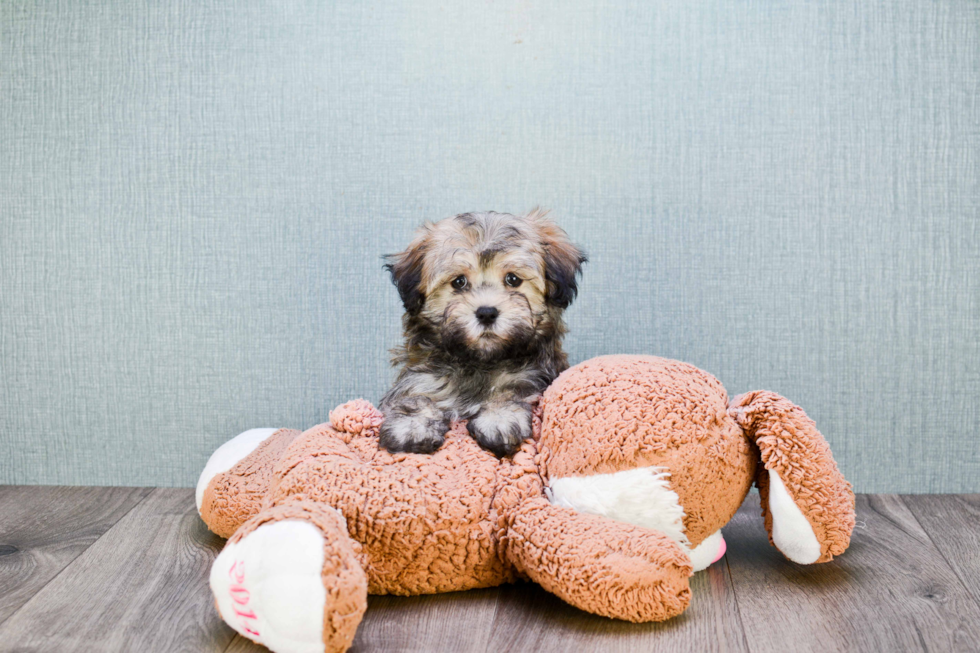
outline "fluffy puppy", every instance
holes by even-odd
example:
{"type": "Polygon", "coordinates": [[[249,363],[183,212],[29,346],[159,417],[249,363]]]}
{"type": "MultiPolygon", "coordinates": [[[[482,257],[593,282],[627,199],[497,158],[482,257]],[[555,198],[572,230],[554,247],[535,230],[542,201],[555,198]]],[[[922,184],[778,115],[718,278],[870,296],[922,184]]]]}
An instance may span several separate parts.
{"type": "Polygon", "coordinates": [[[387,450],[428,453],[440,448],[451,420],[468,419],[468,431],[481,446],[500,456],[512,454],[531,433],[531,401],[569,365],[560,343],[566,329],[561,315],[577,295],[577,278],[587,257],[543,211],[537,209],[525,216],[497,213],[467,213],[424,225],[406,251],[387,256],[387,268],[404,304],[404,345],[394,351],[393,365],[402,367],[392,388],[379,403],[385,417],[379,440],[387,450]]]}

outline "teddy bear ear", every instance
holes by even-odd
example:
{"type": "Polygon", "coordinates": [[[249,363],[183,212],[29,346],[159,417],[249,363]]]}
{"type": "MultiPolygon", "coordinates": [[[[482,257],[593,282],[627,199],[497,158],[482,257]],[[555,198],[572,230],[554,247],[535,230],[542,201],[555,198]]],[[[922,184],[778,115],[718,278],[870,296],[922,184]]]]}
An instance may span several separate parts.
{"type": "Polygon", "coordinates": [[[428,229],[424,229],[410,245],[407,249],[401,252],[384,256],[387,262],[384,267],[390,273],[392,282],[396,286],[405,309],[410,314],[415,315],[420,312],[424,304],[425,297],[422,288],[424,259],[429,242],[428,229]]]}
{"type": "Polygon", "coordinates": [[[565,231],[548,218],[548,210],[536,208],[526,216],[537,231],[539,241],[542,245],[545,266],[546,298],[549,303],[562,309],[567,308],[577,296],[577,282],[584,263],[588,261],[586,254],[570,241],[565,231]]]}

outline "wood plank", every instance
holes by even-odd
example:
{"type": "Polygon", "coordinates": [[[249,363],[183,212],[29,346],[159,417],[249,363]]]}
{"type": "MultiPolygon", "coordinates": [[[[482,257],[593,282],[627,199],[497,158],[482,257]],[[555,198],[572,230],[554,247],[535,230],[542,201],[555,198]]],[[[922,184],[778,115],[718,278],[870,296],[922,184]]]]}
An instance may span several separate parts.
{"type": "Polygon", "coordinates": [[[207,582],[210,566],[224,541],[209,532],[196,513],[193,489],[156,489],[0,626],[0,642],[19,651],[139,651],[143,652],[220,651],[226,648],[234,632],[218,618],[207,582]]]}
{"type": "Polygon", "coordinates": [[[858,524],[848,551],[831,563],[803,566],[787,561],[768,541],[759,512],[758,495],[751,495],[725,531],[728,546],[728,558],[738,605],[750,649],[754,651],[911,651],[976,651],[980,638],[980,609],[898,495],[858,496],[857,503],[858,524]]]}
{"type": "Polygon", "coordinates": [[[266,647],[256,644],[236,633],[229,645],[225,650],[225,653],[264,653],[268,651],[266,647]]]}
{"type": "Polygon", "coordinates": [[[901,497],[925,531],[978,603],[980,605],[980,494],[964,495],[906,495],[901,497]]]}
{"type": "MultiPolygon", "coordinates": [[[[727,568],[722,561],[692,579],[693,600],[691,608],[679,618],[663,624],[632,624],[596,616],[577,610],[530,582],[484,590],[416,597],[370,596],[368,608],[351,651],[429,651],[436,650],[469,651],[643,651],[654,647],[674,651],[746,651],[727,568]]],[[[259,653],[265,649],[238,635],[226,653],[259,653]]]]}
{"type": "MultiPolygon", "coordinates": [[[[725,531],[729,546],[727,560],[692,578],[694,601],[685,615],[662,624],[631,624],[600,618],[577,610],[530,583],[494,589],[411,598],[373,596],[352,650],[564,651],[705,650],[976,650],[980,633],[980,495],[861,496],[858,500],[858,524],[849,552],[828,565],[800,566],[787,561],[768,543],[753,494],[725,531]]],[[[135,488],[69,488],[0,486],[0,618],[0,650],[37,651],[107,650],[260,652],[266,650],[237,636],[217,617],[206,582],[209,567],[224,541],[209,533],[195,513],[192,490],[154,490],[135,488]]]]}
{"type": "MultiPolygon", "coordinates": [[[[486,651],[500,588],[410,597],[384,596],[369,596],[368,608],[351,648],[351,653],[391,651],[408,652],[450,651],[467,652],[486,651]]],[[[237,635],[225,653],[261,653],[267,649],[237,635]]]]}
{"type": "Polygon", "coordinates": [[[597,652],[608,653],[657,650],[682,652],[747,651],[727,567],[722,560],[691,578],[692,600],[690,607],[682,615],[666,622],[637,624],[596,616],[573,607],[534,584],[524,583],[502,588],[488,651],[597,652]]]}
{"type": "Polygon", "coordinates": [[[488,589],[413,597],[369,596],[369,605],[351,650],[358,653],[372,651],[448,651],[471,652],[486,650],[501,588],[488,589]]]}
{"type": "Polygon", "coordinates": [[[96,488],[28,486],[2,486],[0,490],[0,624],[6,620],[151,492],[150,488],[96,488]]]}

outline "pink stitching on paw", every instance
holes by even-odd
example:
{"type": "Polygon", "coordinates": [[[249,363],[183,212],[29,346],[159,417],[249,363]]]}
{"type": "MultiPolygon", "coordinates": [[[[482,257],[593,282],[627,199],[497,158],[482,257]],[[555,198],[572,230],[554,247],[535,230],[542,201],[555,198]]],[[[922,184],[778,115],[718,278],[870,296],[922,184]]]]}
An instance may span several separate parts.
{"type": "Polygon", "coordinates": [[[244,605],[248,603],[250,595],[248,591],[244,587],[234,586],[229,590],[232,600],[240,605],[244,605]]]}
{"type": "Polygon", "coordinates": [[[246,612],[240,611],[237,607],[233,607],[234,612],[237,616],[249,619],[257,620],[257,617],[254,612],[250,610],[246,612]]]}
{"type": "Polygon", "coordinates": [[[229,570],[229,577],[238,584],[242,583],[244,578],[244,562],[240,561],[233,561],[231,568],[229,570]]]}
{"type": "Polygon", "coordinates": [[[229,570],[229,576],[233,582],[229,589],[229,594],[234,604],[241,605],[242,610],[233,605],[233,610],[238,619],[239,624],[244,631],[258,640],[260,633],[251,627],[249,620],[257,621],[257,615],[250,609],[244,610],[250,599],[250,593],[244,586],[245,574],[244,561],[234,560],[229,570]]]}

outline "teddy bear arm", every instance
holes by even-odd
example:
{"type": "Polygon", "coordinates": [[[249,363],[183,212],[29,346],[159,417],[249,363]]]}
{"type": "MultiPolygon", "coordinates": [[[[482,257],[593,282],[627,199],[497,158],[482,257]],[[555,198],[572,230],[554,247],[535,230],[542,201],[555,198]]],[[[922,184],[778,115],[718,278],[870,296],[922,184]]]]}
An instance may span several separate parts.
{"type": "Polygon", "coordinates": [[[578,608],[603,616],[637,622],[666,620],[683,612],[692,597],[687,580],[692,572],[691,561],[675,542],[659,532],[550,504],[544,498],[533,500],[518,510],[508,531],[508,556],[515,566],[545,589],[578,608]]]}
{"type": "Polygon", "coordinates": [[[203,520],[211,531],[225,538],[229,537],[246,521],[261,510],[263,500],[272,482],[275,465],[286,449],[301,433],[297,430],[268,428],[245,431],[221,446],[212,454],[199,479],[196,494],[197,507],[203,520]]]}
{"type": "Polygon", "coordinates": [[[853,490],[838,469],[827,442],[802,409],[780,395],[765,391],[755,391],[734,398],[730,403],[729,412],[758,447],[762,464],[756,470],[756,484],[759,488],[763,517],[770,541],[789,559],[802,564],[826,562],[846,551],[855,522],[853,490]]]}

